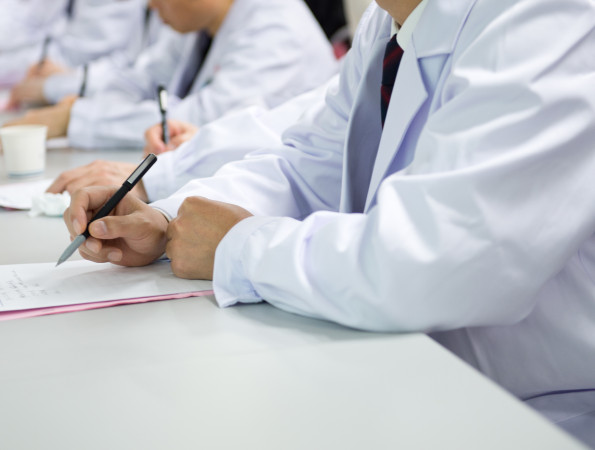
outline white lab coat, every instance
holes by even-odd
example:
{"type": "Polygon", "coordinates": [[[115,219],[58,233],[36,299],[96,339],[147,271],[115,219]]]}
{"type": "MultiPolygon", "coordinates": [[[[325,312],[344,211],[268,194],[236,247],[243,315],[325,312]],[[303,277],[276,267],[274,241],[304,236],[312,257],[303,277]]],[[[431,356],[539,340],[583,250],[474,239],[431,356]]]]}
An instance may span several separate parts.
{"type": "MultiPolygon", "coordinates": [[[[156,42],[162,27],[165,27],[155,11],[151,11],[146,22],[146,5],[144,1],[136,1],[136,10],[130,10],[126,26],[130,31],[125,47],[88,62],[86,75],[84,96],[92,96],[111,82],[117,72],[131,68],[141,52],[156,42]]],[[[84,71],[81,65],[66,73],[53,75],[47,78],[43,86],[44,96],[50,103],[56,103],[66,96],[72,94],[79,95],[84,78],[84,71]]]]}
{"type": "Polygon", "coordinates": [[[330,45],[307,7],[299,0],[235,0],[222,25],[214,38],[207,56],[189,94],[182,100],[173,96],[182,82],[193,53],[196,35],[190,33],[182,46],[153,52],[131,72],[120,75],[117,80],[93,98],[75,102],[68,131],[68,137],[72,145],[82,147],[107,147],[140,146],[144,144],[144,131],[161,120],[155,97],[156,84],[166,85],[170,94],[169,117],[202,125],[222,116],[229,111],[253,105],[273,107],[292,97],[316,87],[328,79],[337,69],[330,45]]]}
{"type": "Polygon", "coordinates": [[[324,98],[329,81],[317,88],[294,98],[272,109],[267,109],[260,106],[254,106],[230,113],[200,128],[194,137],[173,151],[161,154],[156,162],[143,178],[143,185],[151,202],[170,196],[192,179],[211,176],[226,163],[242,159],[248,152],[282,145],[281,136],[284,131],[298,120],[305,110],[324,98]]]}
{"type": "Polygon", "coordinates": [[[67,0],[57,0],[50,2],[46,0],[31,0],[27,2],[20,0],[5,0],[2,5],[2,14],[0,14],[0,85],[10,86],[22,79],[30,65],[40,58],[41,54],[42,43],[48,35],[57,35],[65,26],[67,21],[66,10],[67,0]]]}
{"type": "Polygon", "coordinates": [[[116,51],[124,49],[129,43],[132,29],[130,20],[138,11],[144,0],[75,0],[72,18],[66,16],[67,0],[27,0],[8,0],[8,4],[3,6],[0,21],[0,85],[11,85],[22,79],[29,67],[40,60],[43,43],[47,36],[53,36],[46,55],[49,59],[68,67],[75,67],[116,51]]]}
{"type": "Polygon", "coordinates": [[[27,1],[19,0],[2,0],[2,13],[0,17],[0,53],[13,51],[26,46],[43,42],[48,33],[54,31],[54,27],[63,26],[66,19],[66,10],[67,0],[58,0],[50,2],[43,0],[31,0],[27,1]]]}
{"type": "MultiPolygon", "coordinates": [[[[374,4],[365,14],[341,74],[340,85],[330,89],[326,104],[310,110],[304,120],[284,134],[285,148],[252,153],[244,160],[226,165],[214,178],[194,181],[168,199],[154,205],[174,216],[185,196],[199,195],[242,205],[257,215],[238,223],[221,241],[215,257],[214,288],[220,306],[265,300],[282,309],[367,330],[440,332],[435,338],[523,400],[557,391],[595,389],[595,190],[592,186],[595,172],[595,3],[589,0],[454,0],[428,2],[400,65],[383,133],[380,126],[379,99],[380,74],[385,44],[389,38],[391,18],[374,4]]],[[[595,445],[595,396],[578,395],[580,402],[561,402],[565,395],[549,395],[550,407],[539,409],[570,430],[595,445]],[[571,424],[577,414],[592,415],[580,432],[571,424]]]]}

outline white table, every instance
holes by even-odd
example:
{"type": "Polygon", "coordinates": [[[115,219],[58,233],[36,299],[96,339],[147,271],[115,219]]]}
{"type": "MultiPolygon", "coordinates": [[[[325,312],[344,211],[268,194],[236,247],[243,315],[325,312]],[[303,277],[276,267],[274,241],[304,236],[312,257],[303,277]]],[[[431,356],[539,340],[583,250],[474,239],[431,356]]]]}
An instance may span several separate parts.
{"type": "MultiPolygon", "coordinates": [[[[218,310],[211,297],[133,305],[0,323],[0,449],[146,449],[360,449],[569,449],[583,447],[426,336],[365,333],[288,314],[263,304],[218,310]]],[[[0,264],[55,261],[69,240],[61,219],[29,218],[24,212],[0,211],[0,264]]],[[[85,152],[67,149],[49,151],[48,174],[98,158],[139,159],[138,152],[85,152]]],[[[0,183],[10,182],[0,161],[0,183]]]]}

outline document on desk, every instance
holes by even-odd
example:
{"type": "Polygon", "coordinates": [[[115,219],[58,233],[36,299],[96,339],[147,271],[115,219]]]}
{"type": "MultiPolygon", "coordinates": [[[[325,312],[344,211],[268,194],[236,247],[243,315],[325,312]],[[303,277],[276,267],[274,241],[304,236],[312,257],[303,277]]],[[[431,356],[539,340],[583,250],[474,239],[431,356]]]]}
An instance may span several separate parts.
{"type": "Polygon", "coordinates": [[[40,179],[42,180],[29,181],[0,185],[0,206],[6,208],[22,210],[26,210],[31,209],[34,197],[38,196],[44,193],[46,189],[50,186],[53,180],[51,179],[40,179]]]}
{"type": "Polygon", "coordinates": [[[46,149],[59,149],[68,148],[69,146],[69,142],[67,137],[62,137],[58,138],[52,138],[47,140],[46,143],[46,149]]]}
{"type": "Polygon", "coordinates": [[[109,263],[99,264],[88,261],[71,261],[57,267],[52,263],[5,265],[0,265],[0,321],[10,319],[56,313],[98,308],[116,305],[170,299],[202,296],[212,294],[212,285],[211,281],[195,280],[187,280],[175,277],[171,270],[169,261],[158,261],[146,267],[121,267],[109,263]]]}
{"type": "Polygon", "coordinates": [[[0,87],[0,111],[4,111],[7,110],[7,107],[9,103],[11,90],[7,87],[0,87]]]}

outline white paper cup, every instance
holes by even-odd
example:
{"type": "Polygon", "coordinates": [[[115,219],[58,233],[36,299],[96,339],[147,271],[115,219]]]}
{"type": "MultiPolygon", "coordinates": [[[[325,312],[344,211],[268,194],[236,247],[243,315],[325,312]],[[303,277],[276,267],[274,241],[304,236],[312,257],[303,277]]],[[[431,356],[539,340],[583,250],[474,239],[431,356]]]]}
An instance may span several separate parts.
{"type": "Polygon", "coordinates": [[[6,170],[9,176],[14,177],[23,177],[37,175],[43,173],[45,169],[46,143],[47,126],[41,125],[23,125],[21,126],[11,126],[0,128],[0,137],[3,149],[6,170]]]}

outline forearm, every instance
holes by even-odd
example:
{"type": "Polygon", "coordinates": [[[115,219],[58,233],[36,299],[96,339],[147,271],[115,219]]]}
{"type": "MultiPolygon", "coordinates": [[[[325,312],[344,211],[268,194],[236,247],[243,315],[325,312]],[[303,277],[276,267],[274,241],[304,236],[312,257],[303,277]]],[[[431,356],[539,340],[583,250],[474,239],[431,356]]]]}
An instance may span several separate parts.
{"type": "Polygon", "coordinates": [[[583,168],[560,174],[554,167],[542,180],[552,180],[546,194],[526,190],[527,180],[519,175],[509,188],[526,194],[511,206],[507,191],[499,188],[502,175],[496,173],[488,179],[462,179],[456,184],[446,176],[428,180],[391,179],[381,190],[377,206],[367,214],[315,213],[302,222],[286,218],[248,218],[229,232],[217,250],[214,278],[216,295],[222,305],[261,299],[288,311],[334,321],[351,327],[382,331],[431,331],[473,326],[510,324],[523,319],[531,310],[541,287],[564,266],[569,257],[595,228],[595,194],[588,192],[589,175],[595,168],[595,158],[585,156],[583,168]],[[566,201],[571,190],[575,192],[573,205],[566,201]],[[568,190],[570,178],[574,187],[568,190]],[[511,220],[511,211],[518,211],[511,220]]]}
{"type": "Polygon", "coordinates": [[[116,96],[96,96],[90,99],[80,99],[76,101],[72,109],[68,131],[68,137],[71,145],[75,147],[92,148],[121,148],[142,147],[144,143],[144,131],[159,120],[158,109],[153,101],[148,101],[137,103],[129,102],[116,96]]]}
{"type": "Polygon", "coordinates": [[[233,118],[224,118],[200,129],[195,137],[173,151],[161,154],[153,169],[143,178],[151,201],[168,197],[193,179],[205,178],[213,175],[226,163],[242,159],[248,153],[264,146],[280,146],[280,136],[267,129],[249,121],[253,126],[246,126],[248,111],[243,114],[239,114],[233,118]],[[238,130],[238,125],[243,132],[233,134],[230,130],[238,130]]]}
{"type": "Polygon", "coordinates": [[[306,109],[323,99],[328,83],[315,90],[297,97],[272,110],[255,107],[246,108],[235,113],[231,113],[222,118],[200,128],[194,138],[182,145],[174,151],[161,154],[153,169],[144,178],[149,200],[154,201],[169,196],[193,179],[209,177],[227,163],[241,159],[250,152],[263,148],[273,148],[281,146],[281,135],[283,131],[296,122],[306,109]]]}

